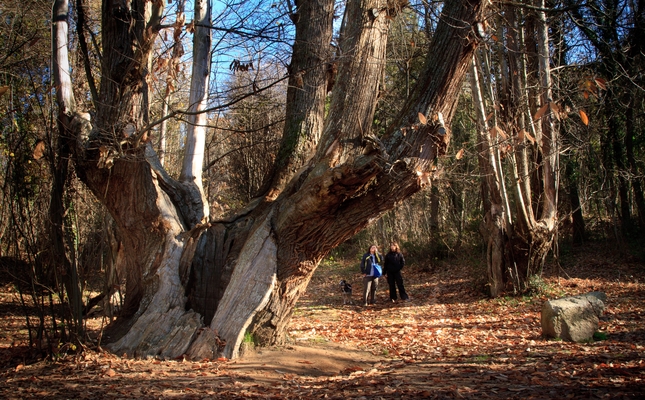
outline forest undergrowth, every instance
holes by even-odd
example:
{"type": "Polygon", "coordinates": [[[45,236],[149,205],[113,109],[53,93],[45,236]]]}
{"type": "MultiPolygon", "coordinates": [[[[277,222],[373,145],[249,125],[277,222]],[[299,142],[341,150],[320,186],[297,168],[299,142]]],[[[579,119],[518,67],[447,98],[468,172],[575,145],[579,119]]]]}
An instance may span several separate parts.
{"type": "MultiPolygon", "coordinates": [[[[610,245],[592,244],[567,250],[559,264],[550,261],[541,279],[535,281],[533,293],[488,299],[478,283],[476,267],[460,259],[446,259],[432,265],[413,259],[403,272],[411,301],[390,303],[384,279],[380,284],[377,305],[362,307],[360,300],[361,284],[356,260],[327,258],[318,269],[296,308],[290,324],[287,344],[276,348],[254,349],[252,336],[246,339],[244,356],[239,360],[206,360],[194,362],[184,360],[134,359],[111,354],[95,347],[75,349],[63,346],[56,360],[34,360],[27,345],[24,313],[10,284],[2,286],[0,309],[0,397],[10,399],[33,398],[294,398],[588,398],[641,398],[645,387],[645,272],[642,260],[610,245]],[[545,300],[597,290],[605,292],[609,300],[595,340],[585,343],[572,343],[541,337],[540,310],[545,300]],[[353,304],[343,304],[339,283],[342,278],[354,285],[353,304]]],[[[97,331],[104,321],[97,317],[87,323],[97,331]]]]}

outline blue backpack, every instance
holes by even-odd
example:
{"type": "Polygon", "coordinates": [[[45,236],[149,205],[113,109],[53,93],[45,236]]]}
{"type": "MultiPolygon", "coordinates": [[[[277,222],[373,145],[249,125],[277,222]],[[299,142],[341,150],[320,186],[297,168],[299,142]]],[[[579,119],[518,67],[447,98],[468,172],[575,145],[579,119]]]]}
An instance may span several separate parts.
{"type": "Polygon", "coordinates": [[[376,278],[378,278],[382,276],[382,268],[376,261],[376,257],[372,257],[372,267],[370,275],[376,278]]]}

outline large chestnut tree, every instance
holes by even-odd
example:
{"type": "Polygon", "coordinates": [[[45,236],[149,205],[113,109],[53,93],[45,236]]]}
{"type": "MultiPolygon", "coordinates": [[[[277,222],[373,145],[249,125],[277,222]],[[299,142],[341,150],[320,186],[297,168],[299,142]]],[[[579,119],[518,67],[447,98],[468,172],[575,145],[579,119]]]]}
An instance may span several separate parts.
{"type": "Polygon", "coordinates": [[[261,194],[239,213],[220,220],[211,220],[202,187],[201,171],[205,141],[200,116],[207,104],[211,34],[209,1],[195,1],[193,74],[191,84],[191,104],[185,113],[194,127],[188,131],[184,164],[179,178],[171,177],[160,164],[149,140],[151,127],[158,123],[150,119],[150,79],[153,48],[162,27],[163,1],[129,0],[103,0],[101,11],[101,59],[94,110],[81,110],[76,105],[68,58],[68,0],[56,0],[53,9],[53,69],[59,112],[59,128],[69,147],[78,176],[105,206],[116,221],[121,242],[116,263],[126,272],[126,302],[109,347],[114,352],[136,356],[236,357],[244,335],[250,332],[262,345],[282,342],[291,312],[320,261],[330,250],[431,182],[450,141],[450,126],[461,84],[478,43],[485,2],[480,0],[446,1],[427,53],[424,69],[394,125],[379,138],[370,132],[385,60],[389,23],[407,4],[407,0],[347,0],[338,49],[331,51],[334,0],[300,1],[292,13],[295,29],[283,139],[272,173],[261,194]],[[332,61],[337,74],[326,111],[328,75],[332,61]]]}

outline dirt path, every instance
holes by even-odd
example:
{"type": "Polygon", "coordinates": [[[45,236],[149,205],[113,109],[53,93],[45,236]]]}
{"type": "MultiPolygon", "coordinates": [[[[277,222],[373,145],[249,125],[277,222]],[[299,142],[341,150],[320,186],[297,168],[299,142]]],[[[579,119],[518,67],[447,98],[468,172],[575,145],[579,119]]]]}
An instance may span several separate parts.
{"type": "Polygon", "coordinates": [[[291,345],[253,350],[246,352],[241,359],[232,361],[226,366],[230,371],[240,376],[245,376],[264,383],[270,383],[288,376],[319,377],[326,377],[335,376],[354,371],[369,370],[380,363],[382,359],[368,352],[353,350],[339,346],[326,343],[322,343],[315,345],[291,345]]]}

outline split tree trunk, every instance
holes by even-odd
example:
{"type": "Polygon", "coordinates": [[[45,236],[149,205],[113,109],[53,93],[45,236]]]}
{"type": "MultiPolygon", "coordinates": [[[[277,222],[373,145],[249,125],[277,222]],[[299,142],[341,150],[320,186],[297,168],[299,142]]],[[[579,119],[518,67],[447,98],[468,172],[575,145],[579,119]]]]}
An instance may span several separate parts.
{"type": "MultiPolygon", "coordinates": [[[[447,2],[426,59],[425,71],[394,128],[380,141],[370,131],[384,61],[389,21],[407,1],[364,0],[348,2],[343,44],[344,56],[338,60],[338,72],[322,134],[310,157],[288,165],[304,165],[282,188],[279,177],[273,195],[254,201],[242,213],[225,220],[200,224],[199,212],[204,206],[164,171],[143,135],[147,128],[147,86],[141,82],[149,67],[149,51],[155,37],[154,15],[160,15],[159,4],[135,0],[132,10],[124,10],[121,3],[105,0],[103,10],[103,74],[99,103],[113,106],[99,109],[91,133],[87,122],[79,120],[76,159],[82,178],[115,218],[123,244],[117,262],[127,268],[126,312],[113,331],[111,351],[135,356],[154,355],[173,358],[184,354],[194,358],[215,357],[222,351],[226,357],[236,357],[244,333],[252,334],[263,344],[281,343],[292,310],[318,264],[329,251],[430,182],[433,177],[433,165],[445,152],[450,140],[449,124],[455,109],[462,80],[478,41],[471,26],[482,19],[483,1],[447,2]],[[423,113],[431,123],[421,125],[417,114],[423,113]]],[[[310,94],[310,109],[300,113],[307,122],[296,130],[309,129],[305,147],[315,144],[320,94],[310,94]]],[[[307,81],[305,72],[302,90],[318,92],[324,80],[307,81]]],[[[332,7],[321,7],[327,18],[330,22],[332,7]]],[[[286,176],[295,174],[288,166],[286,176]]]]}

